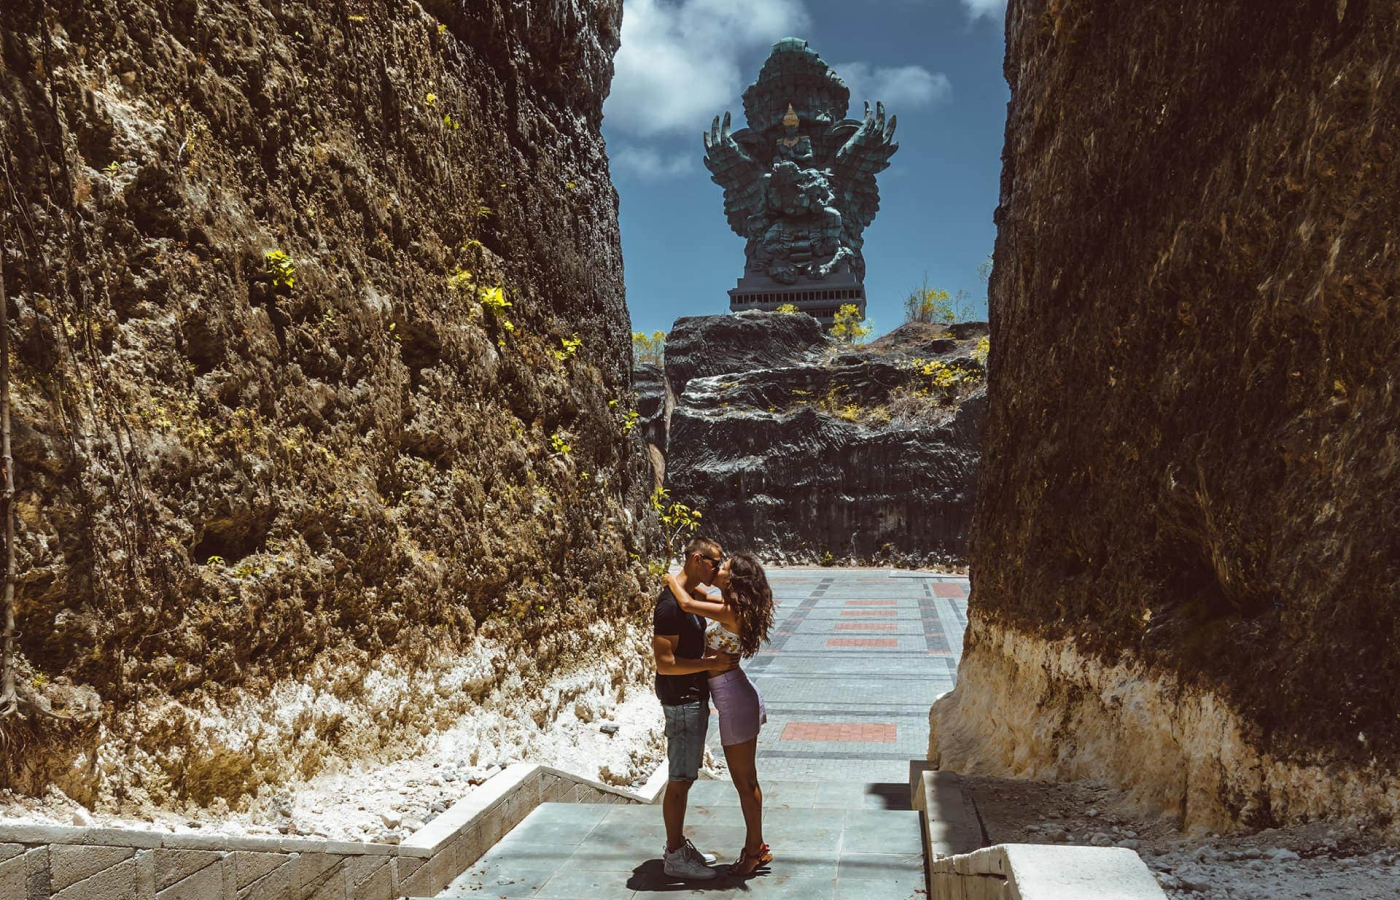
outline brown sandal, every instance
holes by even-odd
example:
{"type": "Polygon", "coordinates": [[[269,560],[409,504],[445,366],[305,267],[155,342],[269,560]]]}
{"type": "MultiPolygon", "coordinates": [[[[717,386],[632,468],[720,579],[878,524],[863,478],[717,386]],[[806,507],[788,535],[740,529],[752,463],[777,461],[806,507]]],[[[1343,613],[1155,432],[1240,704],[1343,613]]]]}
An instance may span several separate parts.
{"type": "Polygon", "coordinates": [[[749,857],[747,847],[743,848],[738,859],[728,867],[728,873],[733,876],[746,877],[754,874],[761,868],[773,861],[773,855],[768,845],[764,842],[759,848],[753,857],[749,857]]]}

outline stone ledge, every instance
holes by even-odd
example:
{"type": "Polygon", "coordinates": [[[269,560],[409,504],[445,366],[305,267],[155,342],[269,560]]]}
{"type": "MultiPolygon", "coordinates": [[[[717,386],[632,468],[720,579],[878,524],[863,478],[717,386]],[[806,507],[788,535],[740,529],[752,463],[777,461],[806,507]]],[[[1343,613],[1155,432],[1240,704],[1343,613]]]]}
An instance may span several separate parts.
{"type": "Polygon", "coordinates": [[[1146,866],[1134,851],[1118,848],[1012,844],[992,846],[966,854],[943,857],[929,863],[930,900],[1165,900],[1166,896],[1146,866]]]}
{"type": "Polygon", "coordinates": [[[669,779],[669,767],[667,761],[663,761],[639,790],[638,793],[643,803],[651,804],[659,802],[669,779]]]}
{"type": "Polygon", "coordinates": [[[161,833],[131,829],[99,828],[63,826],[7,824],[0,823],[0,843],[78,845],[92,845],[152,849],[162,846],[162,839],[167,836],[161,833]]]}
{"type": "Polygon", "coordinates": [[[392,900],[407,893],[437,894],[543,802],[655,804],[667,781],[664,762],[638,792],[619,789],[552,767],[524,764],[511,765],[399,845],[324,840],[202,834],[166,834],[151,831],[0,823],[0,844],[5,847],[0,883],[26,884],[27,900],[176,900],[199,898],[251,900],[392,900]],[[68,871],[82,873],[81,880],[71,883],[52,878],[55,853],[57,849],[68,871]],[[240,883],[239,860],[258,859],[258,871],[252,883],[240,883]],[[212,854],[207,863],[192,868],[181,863],[193,850],[212,854]],[[156,872],[170,873],[157,884],[156,872]]]}
{"type": "Polygon", "coordinates": [[[963,791],[960,776],[949,772],[926,769],[911,773],[912,807],[919,812],[925,845],[926,868],[939,858],[974,852],[983,846],[982,827],[975,808],[963,791]]]}

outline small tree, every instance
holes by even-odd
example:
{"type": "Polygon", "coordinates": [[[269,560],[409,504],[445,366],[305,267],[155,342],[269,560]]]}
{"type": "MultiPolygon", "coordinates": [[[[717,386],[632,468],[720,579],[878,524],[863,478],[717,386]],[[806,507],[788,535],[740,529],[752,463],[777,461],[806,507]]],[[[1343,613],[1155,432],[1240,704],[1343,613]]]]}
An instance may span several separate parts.
{"type": "Polygon", "coordinates": [[[945,290],[929,286],[926,275],[923,284],[912,289],[904,301],[905,321],[932,324],[947,324],[972,318],[976,311],[972,297],[966,290],[960,290],[954,295],[945,290]]]}
{"type": "Polygon", "coordinates": [[[871,333],[872,327],[861,324],[864,320],[857,304],[843,304],[834,317],[834,323],[831,329],[830,334],[839,340],[853,344],[862,341],[871,333]]]}
{"type": "Polygon", "coordinates": [[[647,363],[659,366],[664,365],[664,352],[667,335],[665,331],[657,330],[650,335],[640,332],[633,332],[633,344],[635,363],[640,364],[647,363]]]}
{"type": "Polygon", "coordinates": [[[904,300],[905,322],[934,323],[946,323],[954,320],[951,295],[944,289],[923,287],[913,289],[904,300]]]}
{"type": "Polygon", "coordinates": [[[698,529],[702,515],[701,511],[690,507],[682,503],[669,501],[669,493],[664,487],[656,487],[651,496],[650,502],[660,521],[667,554],[667,564],[675,560],[686,538],[694,533],[698,529]]]}

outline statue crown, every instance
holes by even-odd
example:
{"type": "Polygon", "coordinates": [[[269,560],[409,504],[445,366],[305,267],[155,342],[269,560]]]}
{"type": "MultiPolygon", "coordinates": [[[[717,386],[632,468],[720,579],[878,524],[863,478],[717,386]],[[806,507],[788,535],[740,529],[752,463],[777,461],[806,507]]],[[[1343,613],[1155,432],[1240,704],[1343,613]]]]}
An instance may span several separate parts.
{"type": "Polygon", "coordinates": [[[796,127],[800,124],[800,120],[791,103],[789,103],[787,111],[781,122],[786,126],[796,127]]]}

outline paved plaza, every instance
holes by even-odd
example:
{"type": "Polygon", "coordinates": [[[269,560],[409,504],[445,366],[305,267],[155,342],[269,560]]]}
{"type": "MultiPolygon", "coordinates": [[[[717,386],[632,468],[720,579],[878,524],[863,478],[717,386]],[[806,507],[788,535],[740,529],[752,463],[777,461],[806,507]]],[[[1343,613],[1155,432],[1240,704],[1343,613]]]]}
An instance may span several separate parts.
{"type": "MultiPolygon", "coordinates": [[[[545,803],[439,896],[446,898],[551,898],[555,900],[607,900],[658,895],[733,898],[801,897],[816,900],[904,900],[925,895],[918,815],[909,809],[909,763],[926,753],[928,709],[936,695],[952,688],[966,623],[967,581],[959,577],[924,577],[887,569],[777,569],[768,573],[779,605],[769,646],[744,666],[767,703],[768,719],[758,742],[758,766],[765,793],[765,835],[776,856],[772,866],[756,877],[687,884],[664,876],[660,856],[664,833],[659,806],[545,803]]],[[[692,790],[686,831],[695,844],[729,862],[742,846],[744,832],[736,795],[728,781],[701,781],[692,790]]],[[[711,744],[716,755],[721,754],[717,725],[711,720],[711,744]]]]}
{"type": "MultiPolygon", "coordinates": [[[[769,716],[758,745],[759,773],[764,781],[804,781],[851,782],[895,789],[900,797],[907,797],[909,759],[923,759],[927,749],[929,707],[936,695],[952,689],[966,621],[967,583],[965,579],[911,577],[888,569],[780,569],[769,574],[779,606],[769,646],[744,665],[747,673],[765,699],[769,716]]],[[[711,730],[713,752],[720,753],[718,729],[711,730]]]]}

